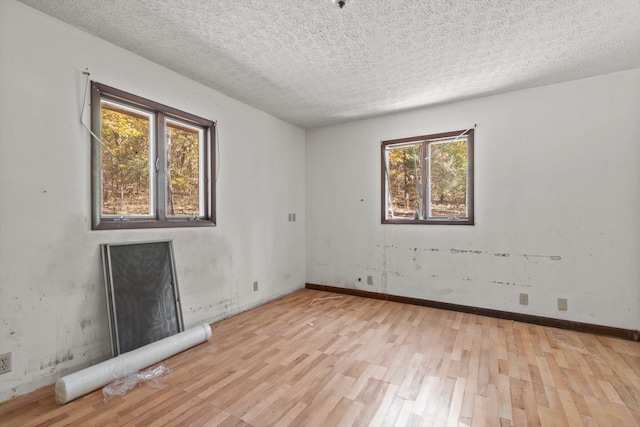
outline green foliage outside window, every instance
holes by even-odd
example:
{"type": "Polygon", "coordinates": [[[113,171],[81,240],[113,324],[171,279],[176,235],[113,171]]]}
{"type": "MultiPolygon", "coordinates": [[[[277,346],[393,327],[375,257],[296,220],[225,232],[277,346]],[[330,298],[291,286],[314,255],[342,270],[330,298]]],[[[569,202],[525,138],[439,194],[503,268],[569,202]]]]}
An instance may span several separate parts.
{"type": "Polygon", "coordinates": [[[150,166],[150,117],[138,114],[110,103],[102,103],[102,138],[104,145],[102,149],[102,189],[103,215],[151,215],[151,204],[150,193],[151,189],[150,166]]]}
{"type": "Polygon", "coordinates": [[[168,188],[168,215],[186,216],[199,214],[200,196],[199,190],[200,186],[200,134],[198,130],[182,126],[173,122],[168,122],[166,126],[168,154],[169,174],[167,178],[168,188]]]}

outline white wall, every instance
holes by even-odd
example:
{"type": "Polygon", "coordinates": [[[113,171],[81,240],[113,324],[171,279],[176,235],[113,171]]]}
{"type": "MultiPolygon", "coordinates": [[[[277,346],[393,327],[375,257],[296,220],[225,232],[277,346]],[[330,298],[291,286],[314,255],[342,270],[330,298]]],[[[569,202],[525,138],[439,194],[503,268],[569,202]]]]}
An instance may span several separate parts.
{"type": "Polygon", "coordinates": [[[307,133],[307,282],[377,292],[631,329],[640,329],[640,69],[615,74],[317,129],[307,133]],[[475,139],[475,226],[412,225],[381,225],[380,141],[464,129],[477,124],[475,139]],[[568,312],[557,311],[557,297],[568,298],[568,312]],[[529,306],[519,305],[519,293],[529,293],[529,306]],[[373,276],[373,286],[365,284],[367,275],[373,276]]]}
{"type": "Polygon", "coordinates": [[[108,357],[109,337],[99,244],[115,242],[173,239],[185,324],[189,326],[206,321],[215,321],[300,288],[304,286],[305,250],[305,135],[304,131],[40,13],[12,0],[1,0],[0,5],[0,353],[13,353],[13,371],[0,377],[0,402],[55,381],[58,377],[108,357]],[[94,80],[219,122],[221,167],[218,185],[217,228],[114,231],[90,231],[90,145],[88,133],[80,124],[85,67],[89,69],[94,80]],[[297,212],[297,223],[287,222],[288,212],[297,212]],[[259,281],[259,292],[253,292],[253,280],[259,281]]]}

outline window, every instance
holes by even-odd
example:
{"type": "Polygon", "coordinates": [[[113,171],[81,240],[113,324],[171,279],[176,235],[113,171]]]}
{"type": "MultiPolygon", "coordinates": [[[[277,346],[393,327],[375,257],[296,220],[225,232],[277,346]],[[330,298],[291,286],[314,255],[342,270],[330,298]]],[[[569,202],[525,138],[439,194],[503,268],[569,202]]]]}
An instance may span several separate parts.
{"type": "Polygon", "coordinates": [[[201,226],[215,225],[215,181],[212,175],[215,165],[215,123],[163,105],[92,81],[92,189],[93,229],[108,229],[201,226]]]}
{"type": "Polygon", "coordinates": [[[382,141],[382,223],[405,224],[435,224],[470,225],[474,224],[473,205],[473,151],[474,129],[386,141],[382,141]]]}

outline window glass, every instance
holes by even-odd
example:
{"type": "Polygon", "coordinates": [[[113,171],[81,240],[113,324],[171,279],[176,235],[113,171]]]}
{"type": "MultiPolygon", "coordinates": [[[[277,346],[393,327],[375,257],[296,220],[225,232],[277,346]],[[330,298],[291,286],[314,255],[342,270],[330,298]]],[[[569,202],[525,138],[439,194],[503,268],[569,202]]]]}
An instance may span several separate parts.
{"type": "Polygon", "coordinates": [[[400,218],[413,218],[420,215],[422,203],[422,190],[421,192],[423,162],[420,161],[421,144],[412,144],[407,146],[391,147],[387,152],[387,157],[389,178],[389,195],[388,206],[390,216],[400,218]]]}
{"type": "Polygon", "coordinates": [[[102,215],[147,216],[152,215],[151,192],[151,184],[152,180],[151,171],[151,115],[107,101],[102,101],[101,116],[101,133],[104,146],[102,146],[102,215]]]}
{"type": "Polygon", "coordinates": [[[466,209],[467,191],[467,147],[466,138],[435,142],[429,144],[428,168],[429,172],[430,217],[445,218],[453,217],[462,218],[469,216],[466,209]]]}
{"type": "Polygon", "coordinates": [[[194,216],[198,217],[203,215],[202,200],[202,185],[200,160],[202,156],[202,130],[168,119],[165,126],[168,170],[167,183],[167,215],[174,216],[194,216]]]}

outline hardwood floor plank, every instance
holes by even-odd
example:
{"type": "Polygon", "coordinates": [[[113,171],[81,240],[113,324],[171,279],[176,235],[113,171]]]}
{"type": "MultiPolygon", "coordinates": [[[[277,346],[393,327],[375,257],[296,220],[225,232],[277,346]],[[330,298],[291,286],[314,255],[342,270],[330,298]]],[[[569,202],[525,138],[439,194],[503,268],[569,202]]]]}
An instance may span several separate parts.
{"type": "Polygon", "coordinates": [[[370,426],[378,426],[393,425],[403,401],[404,400],[396,396],[397,391],[399,387],[393,384],[389,384],[377,409],[373,417],[368,424],[370,426]]]}
{"type": "Polygon", "coordinates": [[[576,399],[577,395],[565,390],[557,390],[553,389],[549,391],[549,395],[553,397],[553,401],[556,402],[556,394],[558,397],[563,411],[560,411],[557,404],[553,404],[553,409],[555,409],[558,414],[562,414],[569,424],[573,426],[574,425],[580,426],[585,422],[583,417],[592,418],[591,412],[582,398],[576,399]]]}
{"type": "Polygon", "coordinates": [[[512,412],[512,407],[510,403],[511,395],[511,389],[509,377],[504,375],[499,375],[498,380],[498,402],[499,406],[498,410],[500,419],[507,420],[511,423],[513,419],[512,412]]]}
{"type": "Polygon", "coordinates": [[[524,409],[527,415],[527,425],[534,427],[540,427],[540,422],[538,409],[533,388],[533,383],[529,381],[523,381],[524,388],[523,392],[524,402],[524,409]]]}
{"type": "Polygon", "coordinates": [[[485,427],[491,425],[488,420],[487,415],[487,397],[480,395],[475,395],[473,413],[471,427],[485,427]]]}
{"type": "MultiPolygon", "coordinates": [[[[189,408],[172,419],[168,425],[185,426],[193,426],[203,424],[199,421],[205,419],[210,420],[216,417],[216,413],[223,413],[220,409],[205,402],[198,402],[198,405],[193,405],[189,408]]],[[[230,415],[225,412],[225,419],[230,415]]]]}
{"type": "Polygon", "coordinates": [[[569,427],[569,424],[563,423],[561,419],[559,421],[555,413],[551,408],[543,407],[538,407],[538,412],[540,423],[542,427],[569,427]]]}
{"type": "Polygon", "coordinates": [[[358,417],[360,411],[364,405],[362,403],[356,402],[350,399],[342,397],[338,402],[333,409],[320,425],[333,426],[351,426],[358,417]]]}
{"type": "MultiPolygon", "coordinates": [[[[371,425],[382,426],[387,426],[404,425],[402,420],[400,419],[401,411],[403,407],[408,401],[400,397],[394,393],[393,397],[389,406],[385,405],[384,410],[384,416],[381,422],[378,422],[378,419],[374,418],[371,425]]],[[[385,402],[383,400],[383,405],[385,402]]]]}
{"type": "Polygon", "coordinates": [[[405,426],[414,425],[417,423],[422,423],[422,418],[412,413],[412,408],[414,404],[413,400],[402,399],[404,400],[402,406],[394,424],[398,426],[405,426]]]}
{"type": "Polygon", "coordinates": [[[302,402],[297,402],[290,410],[286,412],[284,416],[275,424],[275,427],[284,427],[296,425],[293,423],[296,417],[308,406],[302,402]]]}
{"type": "Polygon", "coordinates": [[[188,410],[193,404],[194,396],[186,393],[178,393],[176,397],[167,402],[162,407],[144,414],[143,416],[138,416],[134,419],[137,424],[151,427],[154,426],[164,426],[169,424],[169,420],[176,418],[179,414],[188,410]]]}
{"type": "Polygon", "coordinates": [[[449,409],[448,415],[446,423],[447,426],[457,425],[461,413],[464,394],[466,378],[457,378],[455,384],[450,404],[448,409],[449,409]]]}
{"type": "Polygon", "coordinates": [[[287,384],[282,385],[277,385],[277,388],[265,396],[259,396],[255,403],[241,418],[252,425],[272,425],[294,406],[296,402],[289,400],[288,397],[291,386],[287,384]]]}
{"type": "Polygon", "coordinates": [[[433,394],[440,379],[440,378],[433,376],[425,376],[421,384],[421,389],[413,403],[411,410],[417,416],[422,417],[427,407],[427,405],[433,394]]]}
{"type": "Polygon", "coordinates": [[[365,388],[358,394],[357,401],[362,403],[365,405],[362,411],[360,412],[359,417],[356,421],[357,425],[362,426],[369,425],[372,419],[375,415],[386,393],[389,383],[376,379],[370,378],[365,388]]]}
{"type": "MultiPolygon", "coordinates": [[[[457,381],[455,378],[447,377],[442,381],[442,388],[439,395],[437,398],[438,403],[432,425],[444,425],[447,423],[452,406],[451,405],[453,398],[457,381]]],[[[454,411],[457,408],[453,407],[454,411]]]]}

